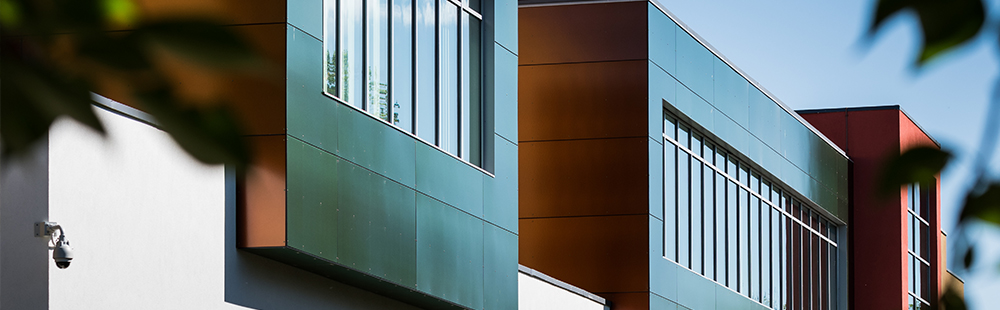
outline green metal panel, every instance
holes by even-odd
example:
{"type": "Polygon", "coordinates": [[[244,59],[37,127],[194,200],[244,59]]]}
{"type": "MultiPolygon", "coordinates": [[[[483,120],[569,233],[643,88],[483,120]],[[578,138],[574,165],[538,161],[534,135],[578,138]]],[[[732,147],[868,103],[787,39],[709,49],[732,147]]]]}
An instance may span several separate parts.
{"type": "Polygon", "coordinates": [[[691,89],[697,94],[709,102],[713,102],[713,65],[714,55],[687,33],[681,31],[676,33],[676,72],[670,72],[682,83],[691,89]]]}
{"type": "Polygon", "coordinates": [[[287,142],[287,187],[286,223],[287,245],[306,251],[331,261],[337,261],[337,204],[342,185],[337,182],[339,158],[293,138],[289,138],[287,142]]]}
{"type": "Polygon", "coordinates": [[[654,294],[650,294],[650,310],[674,310],[678,309],[675,303],[664,298],[654,294]]]}
{"type": "Polygon", "coordinates": [[[362,112],[342,105],[336,121],[338,137],[338,145],[339,155],[348,160],[385,176],[407,186],[414,186],[415,173],[414,168],[415,160],[414,145],[419,143],[410,136],[401,132],[393,127],[362,112]]]}
{"type": "Polygon", "coordinates": [[[517,120],[518,112],[517,103],[518,79],[517,56],[502,48],[501,45],[497,44],[494,65],[495,79],[496,83],[495,88],[495,130],[497,134],[515,143],[518,141],[517,130],[517,120]]]}
{"type": "Polygon", "coordinates": [[[679,268],[677,274],[677,279],[678,283],[683,285],[678,285],[678,296],[677,300],[678,304],[693,310],[712,309],[716,309],[716,292],[715,288],[721,286],[685,268],[679,268]]]}
{"type": "Polygon", "coordinates": [[[663,238],[663,221],[652,217],[648,220],[650,224],[649,235],[650,242],[649,247],[650,285],[650,290],[654,293],[669,299],[676,300],[677,296],[677,281],[678,265],[670,261],[663,257],[663,249],[664,245],[663,238]]]}
{"type": "Polygon", "coordinates": [[[662,12],[660,11],[650,2],[648,5],[648,23],[649,31],[648,54],[650,61],[668,72],[675,72],[676,68],[676,33],[680,28],[662,12]]]}
{"type": "Polygon", "coordinates": [[[338,171],[341,187],[338,206],[337,241],[339,251],[338,260],[341,264],[378,277],[386,279],[408,287],[416,287],[416,247],[415,191],[346,161],[341,161],[338,171]]]}
{"type": "Polygon", "coordinates": [[[295,0],[293,1],[287,1],[287,17],[288,23],[301,30],[317,38],[322,38],[323,17],[323,0],[295,0]]]}
{"type": "Polygon", "coordinates": [[[483,265],[484,269],[484,309],[490,310],[495,309],[517,309],[518,303],[518,270],[517,254],[518,250],[518,236],[495,225],[486,224],[484,235],[485,252],[483,265]]]}
{"type": "MultiPolygon", "coordinates": [[[[663,219],[663,194],[664,171],[663,160],[663,136],[655,140],[651,138],[649,141],[649,154],[648,158],[649,180],[649,214],[658,219],[663,219]]],[[[650,249],[654,248],[652,243],[650,249]]]]}
{"type": "Polygon", "coordinates": [[[743,296],[720,285],[715,286],[716,300],[716,309],[723,310],[749,310],[754,302],[743,296]]]}
{"type": "Polygon", "coordinates": [[[337,152],[337,140],[336,123],[338,111],[342,108],[340,104],[322,94],[322,54],[323,50],[321,42],[293,27],[288,27],[286,40],[287,64],[286,97],[286,121],[288,134],[313,145],[333,153],[337,152]]]}
{"type": "Polygon", "coordinates": [[[661,139],[663,130],[662,119],[662,113],[664,106],[664,102],[673,103],[676,97],[676,80],[670,76],[660,67],[654,62],[650,61],[648,71],[649,110],[648,113],[649,137],[656,139],[661,139]]]}
{"type": "Polygon", "coordinates": [[[416,199],[417,211],[417,289],[473,309],[482,309],[483,299],[483,280],[484,276],[483,263],[484,247],[483,236],[484,222],[468,214],[425,195],[418,194],[416,199]]]}
{"type": "Polygon", "coordinates": [[[485,220],[512,232],[517,233],[518,229],[518,172],[517,168],[518,160],[517,146],[504,139],[495,139],[496,164],[495,177],[482,174],[484,185],[484,210],[485,220]]]}
{"type": "Polygon", "coordinates": [[[483,216],[483,183],[482,172],[436,149],[421,143],[416,143],[416,189],[420,192],[435,198],[480,218],[483,216]]]}
{"type": "MultiPolygon", "coordinates": [[[[518,2],[515,0],[493,0],[495,17],[493,21],[495,24],[495,42],[501,45],[508,50],[516,54],[518,53],[518,2]]],[[[484,5],[490,2],[484,1],[484,5]]]]}

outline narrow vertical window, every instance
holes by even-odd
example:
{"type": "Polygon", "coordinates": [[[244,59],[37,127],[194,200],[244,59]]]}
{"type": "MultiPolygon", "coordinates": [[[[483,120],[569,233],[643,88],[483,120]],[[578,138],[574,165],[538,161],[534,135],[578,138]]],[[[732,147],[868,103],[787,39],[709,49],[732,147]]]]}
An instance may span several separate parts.
{"type": "Polygon", "coordinates": [[[380,119],[390,122],[389,89],[389,9],[387,0],[367,0],[367,18],[366,22],[367,44],[366,74],[367,80],[365,87],[367,96],[365,100],[366,105],[365,110],[380,119]]]}
{"type": "Polygon", "coordinates": [[[363,0],[340,0],[340,32],[340,86],[340,98],[346,102],[358,108],[363,108],[365,78],[364,77],[364,38],[363,19],[364,13],[363,0]]]}
{"type": "Polygon", "coordinates": [[[459,156],[466,159],[471,163],[478,165],[481,163],[481,154],[482,150],[481,141],[482,133],[481,108],[481,86],[480,30],[480,20],[469,14],[462,14],[462,37],[461,41],[462,49],[461,77],[462,83],[461,93],[462,97],[460,109],[462,117],[460,121],[462,129],[461,133],[462,149],[459,156]]]}
{"type": "Polygon", "coordinates": [[[425,141],[437,146],[437,83],[437,59],[436,0],[416,0],[417,6],[416,41],[416,106],[417,114],[416,135],[425,141]]]}
{"type": "Polygon", "coordinates": [[[325,27],[324,32],[324,42],[325,80],[324,90],[332,96],[339,96],[339,45],[338,29],[339,25],[338,0],[326,0],[324,3],[325,27]]]}
{"type": "Polygon", "coordinates": [[[458,89],[459,85],[458,78],[459,70],[458,65],[459,61],[458,54],[458,32],[459,24],[458,17],[459,7],[447,0],[439,0],[439,39],[439,60],[438,58],[440,80],[439,89],[439,119],[440,123],[439,132],[439,146],[444,150],[452,154],[458,154],[459,141],[458,106],[458,89]]]}
{"type": "Polygon", "coordinates": [[[391,93],[389,97],[392,102],[391,111],[391,123],[408,132],[414,133],[413,122],[413,57],[414,53],[413,44],[413,15],[414,11],[413,0],[393,0],[392,13],[393,18],[392,33],[392,81],[389,86],[391,93]]]}

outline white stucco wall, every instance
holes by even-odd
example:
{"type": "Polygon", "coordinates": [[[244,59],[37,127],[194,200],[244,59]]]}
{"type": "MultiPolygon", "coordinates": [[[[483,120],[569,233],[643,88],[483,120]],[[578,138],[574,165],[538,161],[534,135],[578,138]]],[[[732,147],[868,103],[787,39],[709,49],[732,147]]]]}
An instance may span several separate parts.
{"type": "MultiPolygon", "coordinates": [[[[50,257],[33,257],[31,262],[48,264],[48,309],[392,309],[415,310],[412,306],[262,257],[235,248],[235,174],[221,166],[205,166],[190,158],[164,133],[149,125],[100,109],[95,109],[109,133],[103,138],[92,131],[71,121],[59,121],[49,133],[48,220],[57,222],[65,229],[76,256],[68,270],[56,268],[50,257]]],[[[24,248],[45,250],[45,239],[35,237],[36,241],[24,248]]],[[[4,246],[3,253],[23,253],[25,249],[4,246]]],[[[46,218],[25,218],[27,227],[46,218]]]]}
{"type": "Polygon", "coordinates": [[[575,293],[523,273],[518,274],[519,300],[518,304],[520,310],[605,310],[604,305],[575,293]]]}
{"type": "Polygon", "coordinates": [[[59,121],[50,131],[49,182],[49,219],[59,223],[66,231],[76,256],[69,268],[62,270],[49,263],[50,309],[208,309],[243,308],[224,303],[224,274],[225,172],[223,166],[207,166],[196,162],[178,148],[166,134],[148,125],[96,109],[109,134],[104,138],[72,121],[59,121]]]}

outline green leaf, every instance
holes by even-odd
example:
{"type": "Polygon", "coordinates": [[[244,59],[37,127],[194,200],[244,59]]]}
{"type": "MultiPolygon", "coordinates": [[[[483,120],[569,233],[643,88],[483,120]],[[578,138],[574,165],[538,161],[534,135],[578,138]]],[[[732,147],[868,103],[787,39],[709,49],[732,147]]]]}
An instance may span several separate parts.
{"type": "Polygon", "coordinates": [[[153,23],[143,26],[136,30],[136,33],[146,39],[149,43],[167,50],[190,61],[206,67],[225,69],[249,69],[262,64],[262,60],[246,42],[229,28],[209,21],[201,20],[173,20],[153,23]]]}
{"type": "Polygon", "coordinates": [[[148,112],[155,117],[161,128],[166,132],[190,155],[201,162],[207,164],[231,164],[241,169],[250,161],[248,149],[241,135],[241,128],[236,119],[227,109],[214,105],[195,105],[191,104],[183,105],[167,91],[163,90],[140,94],[139,98],[148,112]]]}
{"type": "Polygon", "coordinates": [[[869,35],[874,34],[890,17],[907,10],[915,11],[919,19],[923,37],[923,44],[918,61],[918,65],[923,65],[935,57],[972,39],[982,29],[985,19],[985,8],[981,0],[953,0],[949,1],[935,0],[880,0],[877,6],[872,24],[869,30],[869,35]]]}
{"type": "Polygon", "coordinates": [[[888,162],[883,171],[878,186],[878,194],[886,196],[897,194],[901,186],[914,183],[929,183],[933,181],[935,177],[946,165],[951,158],[951,154],[945,151],[932,147],[918,147],[908,150],[899,156],[891,158],[888,162]]]}
{"type": "Polygon", "coordinates": [[[953,310],[966,310],[967,306],[961,293],[957,292],[954,287],[949,286],[941,297],[941,301],[942,309],[953,310]]]}
{"type": "Polygon", "coordinates": [[[991,224],[1000,226],[1000,183],[991,183],[986,189],[980,192],[969,192],[966,197],[965,203],[961,211],[959,221],[962,222],[971,219],[977,219],[991,224]]]}
{"type": "Polygon", "coordinates": [[[116,36],[105,33],[98,34],[100,35],[81,36],[79,53],[102,64],[112,68],[129,71],[132,70],[143,70],[151,68],[152,66],[137,37],[133,35],[121,36],[116,36]]]}
{"type": "Polygon", "coordinates": [[[974,249],[971,245],[966,251],[963,256],[963,265],[965,269],[969,269],[969,268],[972,264],[974,260],[974,249]]]}

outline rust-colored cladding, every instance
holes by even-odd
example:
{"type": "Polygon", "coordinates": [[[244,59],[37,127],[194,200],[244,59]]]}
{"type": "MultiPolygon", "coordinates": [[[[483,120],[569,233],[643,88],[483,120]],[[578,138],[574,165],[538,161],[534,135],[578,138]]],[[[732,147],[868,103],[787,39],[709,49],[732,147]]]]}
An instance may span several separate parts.
{"type": "Polygon", "coordinates": [[[247,140],[251,146],[254,158],[238,186],[237,198],[238,230],[238,247],[274,247],[286,245],[286,143],[286,136],[282,135],[248,137],[247,140]]]}
{"type": "Polygon", "coordinates": [[[520,65],[630,60],[647,60],[648,33],[646,21],[648,4],[644,0],[635,2],[595,3],[575,5],[567,5],[528,7],[519,9],[518,14],[519,32],[518,39],[520,53],[518,59],[520,65]]]}
{"type": "Polygon", "coordinates": [[[647,2],[617,2],[527,7],[519,8],[518,136],[519,147],[519,263],[606,298],[618,309],[649,309],[649,163],[648,110],[647,2]]]}
{"type": "Polygon", "coordinates": [[[627,216],[569,217],[519,220],[519,229],[521,234],[527,234],[529,238],[519,237],[519,263],[525,265],[585,290],[601,295],[611,292],[648,292],[648,215],[629,215],[627,216]]]}
{"type": "Polygon", "coordinates": [[[519,198],[519,218],[640,214],[648,214],[648,165],[646,158],[648,151],[648,139],[644,137],[615,139],[595,139],[521,143],[519,147],[520,180],[519,198]]]}
{"type": "Polygon", "coordinates": [[[528,66],[523,64],[519,66],[518,127],[518,137],[520,141],[534,141],[568,139],[623,137],[644,137],[648,135],[646,118],[648,112],[647,89],[648,62],[644,60],[633,61],[534,65],[528,66]]]}

